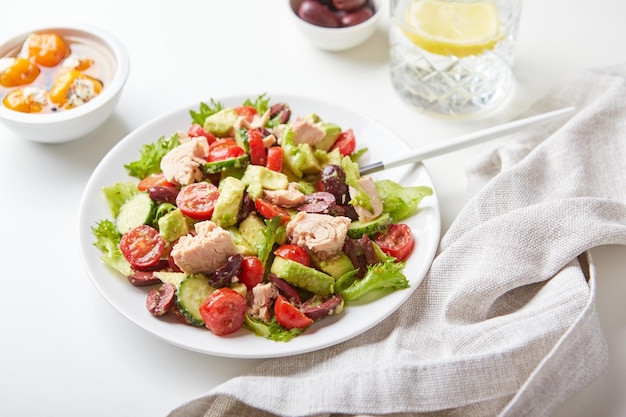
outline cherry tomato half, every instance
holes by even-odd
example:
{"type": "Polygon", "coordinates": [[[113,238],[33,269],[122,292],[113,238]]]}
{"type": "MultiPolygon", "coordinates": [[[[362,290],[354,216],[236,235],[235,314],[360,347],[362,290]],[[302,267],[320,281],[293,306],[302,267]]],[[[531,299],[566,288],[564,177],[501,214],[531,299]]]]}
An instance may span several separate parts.
{"type": "Polygon", "coordinates": [[[200,220],[209,220],[213,214],[215,204],[220,194],[217,186],[208,182],[199,182],[190,184],[182,188],[178,194],[176,200],[176,204],[181,211],[187,216],[193,219],[200,220]]]}
{"type": "Polygon", "coordinates": [[[278,323],[287,329],[290,330],[294,328],[304,328],[313,323],[313,320],[305,315],[292,304],[285,299],[282,295],[279,295],[275,302],[274,309],[274,313],[278,323]]]}
{"type": "Polygon", "coordinates": [[[244,297],[239,293],[227,287],[216,289],[212,294],[210,294],[200,307],[199,310],[207,328],[217,335],[226,335],[232,333],[241,328],[245,319],[246,307],[246,302],[244,297]]]}
{"type": "Polygon", "coordinates": [[[254,116],[258,114],[258,113],[255,107],[251,106],[247,106],[243,105],[245,106],[239,106],[234,108],[234,109],[237,114],[237,115],[242,117],[248,122],[252,122],[254,116]]]}
{"type": "Polygon", "coordinates": [[[216,137],[209,132],[205,130],[202,126],[196,123],[193,123],[188,130],[187,134],[191,137],[197,137],[202,136],[206,138],[207,138],[209,144],[210,144],[216,141],[216,137]]]}
{"type": "Polygon", "coordinates": [[[137,188],[140,191],[148,191],[150,187],[159,186],[174,186],[176,185],[166,180],[163,173],[156,173],[148,176],[143,179],[138,183],[137,188]]]}
{"type": "Polygon", "coordinates": [[[250,163],[254,165],[266,166],[267,160],[266,151],[261,133],[256,129],[248,129],[248,141],[250,149],[249,151],[250,159],[250,163]]]}
{"type": "Polygon", "coordinates": [[[120,250],[124,256],[129,262],[134,269],[144,269],[152,267],[158,263],[166,248],[166,241],[162,238],[157,230],[150,226],[146,225],[141,225],[130,230],[123,235],[120,241],[120,250]]]}
{"type": "Polygon", "coordinates": [[[391,224],[388,228],[386,232],[380,232],[374,235],[373,239],[383,252],[394,257],[399,261],[405,261],[410,255],[414,247],[414,238],[409,226],[403,223],[396,224],[391,224]]]}
{"type": "Polygon", "coordinates": [[[290,221],[291,217],[287,211],[280,207],[274,204],[260,198],[254,200],[256,211],[266,219],[270,219],[277,216],[282,216],[283,225],[290,221]]]}
{"type": "Polygon", "coordinates": [[[244,256],[242,262],[242,268],[241,273],[239,277],[239,281],[246,285],[247,289],[250,290],[263,281],[265,271],[264,266],[262,262],[258,257],[254,256],[244,256]]]}
{"type": "Polygon", "coordinates": [[[305,249],[295,244],[283,244],[277,248],[274,252],[275,255],[284,258],[297,262],[306,266],[310,266],[311,263],[309,254],[307,253],[305,249]]]}
{"type": "Polygon", "coordinates": [[[271,170],[278,172],[282,172],[283,158],[282,148],[279,146],[273,146],[267,149],[267,160],[266,167],[271,170]]]}
{"type": "Polygon", "coordinates": [[[342,132],[337,139],[333,145],[330,150],[331,151],[335,149],[339,149],[339,151],[343,156],[347,156],[351,154],[356,148],[356,141],[352,128],[342,132]]]}
{"type": "Polygon", "coordinates": [[[229,138],[218,139],[209,145],[209,152],[207,160],[209,162],[221,161],[224,160],[238,157],[244,155],[245,151],[239,146],[236,143],[233,139],[229,138]]]}

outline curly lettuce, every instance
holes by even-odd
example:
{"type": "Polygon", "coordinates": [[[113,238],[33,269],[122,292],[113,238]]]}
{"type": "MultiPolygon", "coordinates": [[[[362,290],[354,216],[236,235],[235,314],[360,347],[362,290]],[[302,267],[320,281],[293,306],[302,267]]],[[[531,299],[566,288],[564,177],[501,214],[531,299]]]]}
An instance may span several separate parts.
{"type": "Polygon", "coordinates": [[[118,231],[116,225],[111,221],[107,219],[97,222],[96,226],[92,227],[92,231],[97,240],[93,245],[102,251],[101,258],[103,262],[121,273],[125,276],[130,276],[133,272],[131,266],[119,249],[119,244],[121,239],[121,235],[118,231]]]}
{"type": "Polygon", "coordinates": [[[153,143],[143,145],[141,152],[141,158],[128,164],[124,165],[130,175],[141,180],[152,174],[155,174],[161,172],[160,164],[163,157],[170,151],[180,144],[179,136],[177,133],[167,138],[163,136],[153,143]]]}
{"type": "Polygon", "coordinates": [[[362,279],[355,279],[351,285],[340,292],[345,301],[355,300],[361,298],[365,295],[374,291],[382,289],[393,290],[404,289],[409,287],[409,282],[406,277],[402,272],[405,266],[405,262],[396,262],[395,258],[388,256],[380,263],[367,267],[367,271],[365,275],[362,279]]]}
{"type": "Polygon", "coordinates": [[[424,197],[432,195],[433,191],[431,187],[425,186],[412,186],[406,187],[391,180],[385,179],[374,182],[380,197],[383,204],[383,211],[390,214],[394,222],[397,222],[411,216],[417,212],[419,204],[424,197]]]}
{"type": "Polygon", "coordinates": [[[210,116],[222,110],[223,110],[223,106],[220,102],[212,100],[211,98],[210,103],[201,102],[198,111],[190,110],[190,114],[193,123],[199,124],[200,126],[204,126],[206,119],[210,116]]]}

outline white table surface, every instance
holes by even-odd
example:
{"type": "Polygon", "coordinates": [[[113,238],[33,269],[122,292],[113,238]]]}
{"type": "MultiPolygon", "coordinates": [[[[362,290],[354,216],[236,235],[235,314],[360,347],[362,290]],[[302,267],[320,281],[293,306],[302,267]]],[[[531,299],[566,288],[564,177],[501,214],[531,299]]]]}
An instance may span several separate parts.
{"type": "MultiPolygon", "coordinates": [[[[0,39],[6,38],[28,22],[80,21],[98,25],[123,40],[132,58],[131,73],[115,114],[103,127],[81,140],[61,145],[43,145],[24,141],[0,125],[1,231],[3,236],[0,317],[0,416],[163,416],[174,407],[255,366],[259,360],[224,359],[195,353],[167,344],[134,325],[112,308],[91,283],[82,264],[77,239],[77,215],[83,188],[100,159],[128,133],[159,115],[208,98],[238,94],[275,93],[297,94],[332,101],[385,122],[414,147],[476,130],[512,118],[559,83],[588,67],[613,65],[626,61],[626,3],[613,0],[574,2],[565,0],[525,1],[516,56],[517,89],[511,100],[490,119],[454,120],[428,117],[408,108],[393,92],[387,72],[387,19],[383,20],[377,33],[365,44],[348,52],[328,53],[310,46],[288,21],[285,0],[169,1],[139,2],[112,0],[99,5],[69,0],[2,1],[0,39]]],[[[561,407],[556,416],[626,416],[626,309],[622,308],[625,289],[626,248],[614,246],[593,250],[598,272],[598,307],[610,350],[610,366],[604,374],[561,407]]],[[[426,161],[440,197],[444,233],[467,201],[464,164],[486,144],[426,161]]]]}

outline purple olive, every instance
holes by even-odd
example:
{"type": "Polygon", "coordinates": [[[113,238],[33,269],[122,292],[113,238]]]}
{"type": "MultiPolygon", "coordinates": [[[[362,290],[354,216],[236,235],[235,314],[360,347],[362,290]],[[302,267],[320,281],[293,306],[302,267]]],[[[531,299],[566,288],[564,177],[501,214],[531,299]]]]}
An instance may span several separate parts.
{"type": "Polygon", "coordinates": [[[347,13],[342,16],[340,20],[342,27],[346,27],[353,26],[360,24],[372,17],[374,13],[372,9],[368,7],[364,7],[352,12],[347,13]]]}
{"type": "Polygon", "coordinates": [[[320,174],[320,180],[323,191],[330,193],[335,197],[337,204],[342,205],[346,204],[349,200],[349,189],[346,183],[346,174],[340,166],[332,164],[327,164],[322,170],[320,174]]]}
{"type": "Polygon", "coordinates": [[[225,264],[218,268],[216,272],[209,278],[209,284],[215,288],[219,288],[229,286],[232,282],[234,277],[240,275],[242,266],[243,257],[239,254],[236,254],[229,257],[225,264]]]}
{"type": "Polygon", "coordinates": [[[338,309],[342,309],[343,305],[343,300],[341,295],[332,295],[325,299],[319,299],[319,296],[314,296],[310,299],[304,302],[300,307],[300,311],[308,317],[316,320],[337,312],[338,309]]]}
{"type": "Polygon", "coordinates": [[[148,191],[151,198],[152,199],[158,202],[167,202],[172,204],[176,204],[176,198],[179,192],[179,188],[172,186],[153,186],[148,188],[148,191]]]}
{"type": "Polygon", "coordinates": [[[330,213],[332,209],[336,204],[336,200],[334,195],[328,192],[320,191],[305,196],[305,203],[298,207],[298,211],[304,211],[308,213],[319,213],[326,214],[330,213]]]}
{"type": "Polygon", "coordinates": [[[301,4],[297,11],[298,16],[307,22],[317,26],[332,28],[338,28],[340,24],[339,20],[328,7],[315,0],[304,0],[301,4]]]}
{"type": "Polygon", "coordinates": [[[367,0],[332,0],[334,7],[338,10],[349,11],[353,11],[359,9],[367,3],[367,0]]]}
{"type": "Polygon", "coordinates": [[[164,283],[157,289],[153,289],[148,293],[146,301],[146,307],[150,312],[153,315],[158,317],[163,315],[169,311],[173,306],[175,299],[176,289],[174,285],[170,283],[164,283]]]}

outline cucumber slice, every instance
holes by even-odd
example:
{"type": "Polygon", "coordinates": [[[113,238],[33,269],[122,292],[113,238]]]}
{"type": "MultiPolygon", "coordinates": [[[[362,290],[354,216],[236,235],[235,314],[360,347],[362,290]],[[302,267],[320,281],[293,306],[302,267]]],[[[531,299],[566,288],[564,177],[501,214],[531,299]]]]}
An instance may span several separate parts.
{"type": "Polygon", "coordinates": [[[116,220],[116,225],[119,232],[123,234],[134,228],[144,224],[148,224],[153,221],[155,210],[155,203],[150,197],[148,193],[140,192],[130,197],[121,207],[116,220]]]}
{"type": "Polygon", "coordinates": [[[387,228],[392,222],[391,216],[387,213],[383,213],[369,222],[362,222],[358,220],[353,221],[348,231],[348,235],[350,238],[357,239],[361,238],[364,234],[370,236],[374,235],[375,233],[383,230],[387,228]]]}
{"type": "Polygon", "coordinates": [[[206,174],[213,174],[220,173],[232,169],[238,169],[245,168],[249,163],[249,155],[244,155],[242,156],[219,161],[209,162],[201,166],[202,171],[206,174]]]}
{"type": "Polygon", "coordinates": [[[215,289],[209,285],[207,277],[202,275],[190,275],[181,282],[176,295],[176,307],[186,321],[193,326],[202,327],[205,323],[200,313],[199,308],[206,299],[215,289]]]}

